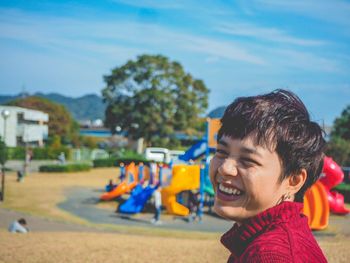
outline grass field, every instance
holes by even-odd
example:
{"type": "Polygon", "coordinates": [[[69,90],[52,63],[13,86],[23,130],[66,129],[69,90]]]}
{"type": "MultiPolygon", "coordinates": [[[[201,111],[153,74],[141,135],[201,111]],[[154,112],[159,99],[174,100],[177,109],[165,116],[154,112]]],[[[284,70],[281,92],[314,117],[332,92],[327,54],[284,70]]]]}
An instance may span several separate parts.
{"type": "Polygon", "coordinates": [[[34,215],[77,223],[85,224],[88,222],[63,211],[55,206],[65,200],[64,190],[70,187],[76,186],[87,187],[103,188],[110,178],[116,178],[119,172],[116,168],[102,168],[100,169],[94,169],[88,172],[68,173],[33,173],[26,177],[23,182],[20,183],[16,182],[16,177],[14,173],[8,173],[6,183],[5,201],[3,207],[29,213],[34,215]]]}
{"type": "Polygon", "coordinates": [[[200,240],[181,238],[150,236],[98,233],[31,233],[27,235],[16,235],[0,232],[1,237],[0,242],[0,262],[39,262],[165,262],[225,262],[228,256],[228,254],[222,246],[215,240],[200,240]]]}
{"type": "MultiPolygon", "coordinates": [[[[127,232],[109,233],[63,232],[32,232],[26,235],[11,234],[0,228],[0,262],[170,262],[226,262],[228,253],[219,242],[220,233],[206,233],[160,230],[140,228],[131,228],[127,232]]],[[[15,173],[9,173],[6,180],[6,201],[0,206],[15,210],[25,212],[37,216],[87,225],[93,225],[56,207],[57,203],[61,202],[65,199],[64,190],[73,186],[102,188],[110,178],[115,178],[118,173],[115,168],[95,169],[88,172],[67,174],[34,173],[29,176],[21,183],[16,182],[15,173]]],[[[347,262],[350,257],[350,239],[344,236],[338,235],[334,237],[323,237],[318,241],[330,262],[347,262]]],[[[112,229],[121,230],[118,226],[107,226],[112,229]]],[[[108,204],[104,204],[105,209],[109,209],[108,204]]]]}

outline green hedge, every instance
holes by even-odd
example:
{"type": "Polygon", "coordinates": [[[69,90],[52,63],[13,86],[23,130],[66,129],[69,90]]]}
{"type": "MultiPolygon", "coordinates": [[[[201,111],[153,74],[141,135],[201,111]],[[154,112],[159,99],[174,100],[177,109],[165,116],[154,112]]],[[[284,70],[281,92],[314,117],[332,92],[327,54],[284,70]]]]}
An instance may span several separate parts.
{"type": "Polygon", "coordinates": [[[93,163],[93,167],[97,168],[98,167],[109,167],[118,166],[121,164],[119,163],[124,163],[126,165],[131,163],[132,162],[136,162],[134,163],[138,164],[141,162],[145,163],[143,164],[148,164],[149,162],[146,158],[142,157],[116,157],[118,158],[99,159],[94,160],[93,163]]]}
{"type": "Polygon", "coordinates": [[[8,156],[8,160],[24,160],[25,156],[25,148],[23,147],[8,147],[7,149],[8,156]]]}
{"type": "Polygon", "coordinates": [[[340,190],[345,191],[350,191],[350,184],[342,183],[338,185],[334,188],[334,189],[338,191],[340,190]]]}
{"type": "Polygon", "coordinates": [[[54,164],[56,165],[44,165],[39,167],[39,171],[42,172],[73,172],[84,171],[88,171],[91,169],[91,165],[87,164],[74,164],[58,165],[54,164]]]}
{"type": "Polygon", "coordinates": [[[116,159],[114,158],[109,158],[107,159],[97,159],[93,160],[93,167],[97,168],[98,167],[110,167],[117,166],[116,161],[116,159]]]}
{"type": "MultiPolygon", "coordinates": [[[[33,160],[45,160],[49,159],[53,160],[57,159],[60,153],[64,152],[66,159],[70,159],[70,149],[67,147],[62,146],[60,147],[38,147],[32,148],[33,154],[33,160]]],[[[24,160],[25,156],[25,147],[9,147],[8,150],[8,159],[11,160],[24,160]]]]}
{"type": "Polygon", "coordinates": [[[332,189],[338,192],[344,196],[344,200],[346,203],[350,203],[350,184],[342,183],[338,185],[334,188],[332,189]]]}
{"type": "Polygon", "coordinates": [[[65,158],[68,159],[70,159],[70,149],[67,147],[62,146],[57,148],[51,147],[46,147],[42,148],[36,147],[38,148],[33,148],[33,159],[36,160],[42,160],[49,159],[53,160],[57,159],[60,153],[62,152],[65,154],[65,158]]]}

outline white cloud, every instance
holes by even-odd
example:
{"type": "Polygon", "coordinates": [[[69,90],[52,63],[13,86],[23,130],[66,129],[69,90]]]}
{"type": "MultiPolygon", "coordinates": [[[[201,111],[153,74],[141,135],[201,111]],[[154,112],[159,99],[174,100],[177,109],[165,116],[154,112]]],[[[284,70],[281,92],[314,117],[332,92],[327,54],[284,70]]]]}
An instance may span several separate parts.
{"type": "Polygon", "coordinates": [[[346,26],[350,26],[350,3],[342,0],[317,0],[319,1],[311,0],[292,0],[288,1],[274,0],[255,0],[255,6],[262,10],[271,9],[278,11],[291,12],[298,14],[304,15],[309,17],[316,18],[322,21],[327,21],[339,24],[346,26]]]}
{"type": "MultiPolygon", "coordinates": [[[[143,53],[163,53],[168,54],[193,52],[204,56],[207,63],[224,59],[235,62],[242,62],[254,65],[266,65],[272,68],[276,60],[280,67],[287,66],[301,68],[312,71],[333,72],[338,71],[339,67],[336,61],[319,56],[311,50],[300,51],[280,46],[276,47],[269,44],[261,44],[248,40],[221,40],[217,38],[179,32],[158,24],[143,23],[124,21],[105,20],[97,21],[86,21],[74,19],[57,17],[47,17],[29,14],[14,10],[0,9],[0,37],[4,39],[11,39],[20,41],[27,44],[53,52],[70,54],[79,60],[85,61],[98,60],[113,60],[121,62],[143,53]]],[[[306,47],[322,45],[326,43],[318,40],[307,40],[293,37],[282,31],[275,28],[262,28],[249,24],[239,23],[236,25],[224,24],[218,29],[232,34],[297,45],[306,47]]]]}
{"type": "Polygon", "coordinates": [[[275,54],[282,65],[292,67],[299,70],[302,70],[326,72],[332,73],[333,72],[340,72],[341,70],[337,62],[331,59],[326,58],[314,55],[314,54],[306,52],[291,50],[285,50],[281,49],[275,51],[275,54]]]}
{"type": "Polygon", "coordinates": [[[218,41],[207,38],[201,37],[185,37],[183,40],[187,41],[183,43],[184,48],[192,50],[194,52],[202,52],[208,55],[213,56],[219,57],[225,59],[244,62],[253,64],[257,65],[261,65],[265,64],[264,59],[259,56],[255,55],[251,52],[237,44],[232,42],[226,41],[218,41]]]}
{"type": "Polygon", "coordinates": [[[257,40],[263,40],[267,41],[284,43],[303,46],[318,46],[326,44],[324,41],[307,39],[297,38],[289,35],[285,32],[279,29],[275,28],[270,28],[258,27],[254,25],[242,23],[237,23],[233,24],[223,24],[216,27],[216,30],[230,35],[248,37],[253,38],[257,40]]]}
{"type": "Polygon", "coordinates": [[[10,39],[18,40],[35,45],[39,47],[48,49],[75,50],[79,52],[102,53],[115,56],[126,53],[134,56],[148,50],[167,50],[170,52],[179,51],[177,52],[185,51],[198,53],[207,56],[215,56],[230,60],[256,64],[264,64],[263,59],[242,47],[238,44],[232,42],[216,40],[206,37],[192,35],[183,33],[155,24],[119,21],[104,21],[100,22],[92,21],[86,22],[77,20],[62,18],[51,18],[44,23],[45,18],[36,16],[25,15],[11,12],[11,16],[7,12],[0,11],[0,15],[7,18],[1,25],[0,37],[10,39]]]}

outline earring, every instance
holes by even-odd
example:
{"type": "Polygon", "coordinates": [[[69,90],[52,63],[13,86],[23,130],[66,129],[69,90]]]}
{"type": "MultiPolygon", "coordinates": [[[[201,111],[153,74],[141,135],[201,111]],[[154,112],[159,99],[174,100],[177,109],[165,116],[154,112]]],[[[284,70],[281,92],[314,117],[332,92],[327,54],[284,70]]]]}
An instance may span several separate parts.
{"type": "Polygon", "coordinates": [[[285,194],[283,194],[279,200],[278,199],[277,205],[280,204],[285,201],[291,197],[289,193],[285,194]]]}
{"type": "Polygon", "coordinates": [[[287,194],[283,195],[282,200],[283,201],[285,201],[291,198],[289,191],[287,194]]]}

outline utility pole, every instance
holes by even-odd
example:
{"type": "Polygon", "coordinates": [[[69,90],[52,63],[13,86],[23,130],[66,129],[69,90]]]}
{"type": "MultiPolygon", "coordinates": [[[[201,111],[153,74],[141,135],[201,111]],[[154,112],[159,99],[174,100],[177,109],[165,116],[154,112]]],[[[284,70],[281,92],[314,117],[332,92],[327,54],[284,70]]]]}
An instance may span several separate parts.
{"type": "MultiPolygon", "coordinates": [[[[1,172],[1,190],[0,201],[4,201],[5,189],[5,168],[6,156],[4,156],[4,159],[2,164],[1,162],[2,167],[1,172]]],[[[2,116],[4,121],[4,131],[3,135],[4,139],[4,146],[6,149],[6,125],[7,119],[10,115],[10,111],[6,109],[4,109],[1,113],[2,116]]]]}

